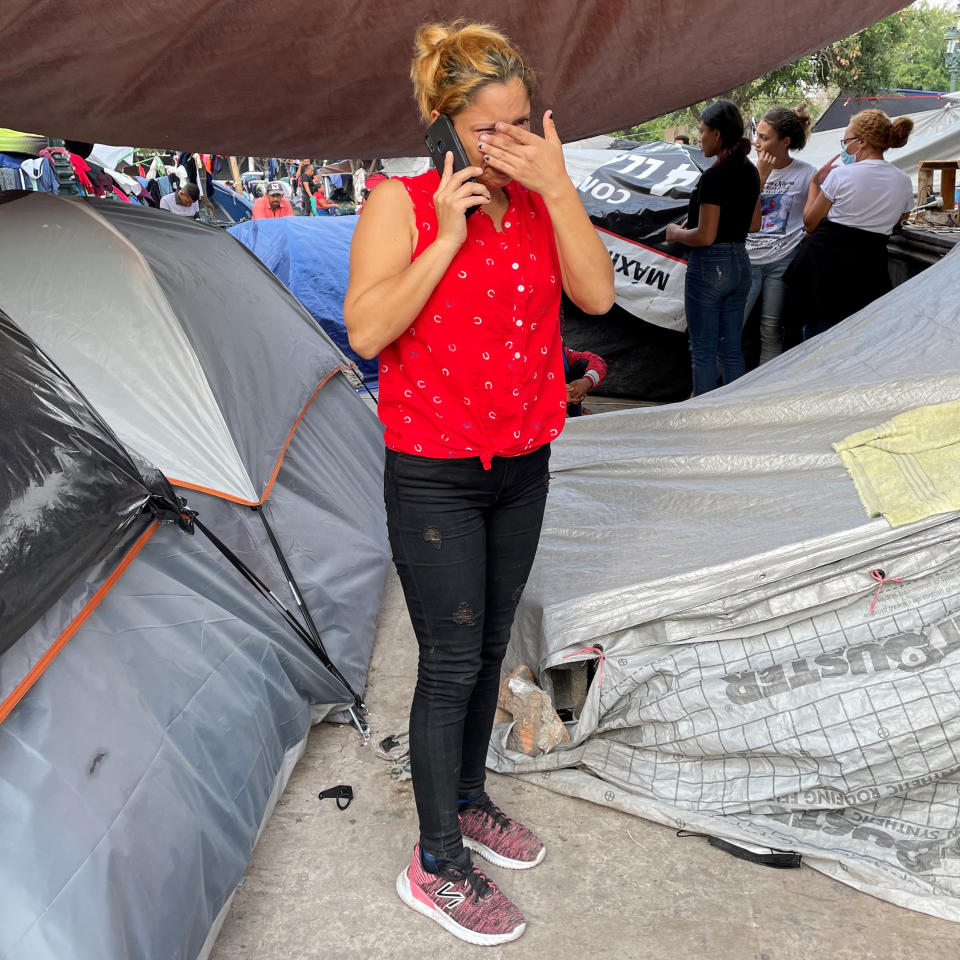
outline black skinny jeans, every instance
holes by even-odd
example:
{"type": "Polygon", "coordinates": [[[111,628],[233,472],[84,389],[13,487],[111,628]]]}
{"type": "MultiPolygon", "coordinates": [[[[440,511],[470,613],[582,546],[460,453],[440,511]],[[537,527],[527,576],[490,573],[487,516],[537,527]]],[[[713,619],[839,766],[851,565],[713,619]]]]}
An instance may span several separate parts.
{"type": "Polygon", "coordinates": [[[463,850],[458,818],[458,800],[483,793],[486,755],[496,708],[500,671],[516,609],[536,553],[548,487],[549,446],[514,458],[494,457],[490,470],[484,470],[479,458],[441,460],[386,451],[385,502],[392,551],[419,646],[418,677],[410,715],[410,755],[414,790],[420,823],[422,850],[436,857],[454,858],[463,850]]]}

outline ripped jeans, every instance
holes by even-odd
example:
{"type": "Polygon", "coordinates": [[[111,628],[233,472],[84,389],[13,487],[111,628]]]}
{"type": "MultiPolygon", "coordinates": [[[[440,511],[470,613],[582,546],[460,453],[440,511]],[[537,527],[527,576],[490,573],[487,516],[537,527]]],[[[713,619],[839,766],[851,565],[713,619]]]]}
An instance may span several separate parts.
{"type": "Polygon", "coordinates": [[[458,818],[458,800],[482,794],[485,780],[485,760],[497,702],[501,666],[517,606],[536,553],[548,487],[549,444],[519,457],[494,457],[490,470],[484,470],[479,458],[442,460],[386,451],[384,489],[390,543],[419,647],[418,677],[410,714],[410,751],[413,786],[420,823],[422,850],[436,857],[454,858],[463,850],[458,818]]]}

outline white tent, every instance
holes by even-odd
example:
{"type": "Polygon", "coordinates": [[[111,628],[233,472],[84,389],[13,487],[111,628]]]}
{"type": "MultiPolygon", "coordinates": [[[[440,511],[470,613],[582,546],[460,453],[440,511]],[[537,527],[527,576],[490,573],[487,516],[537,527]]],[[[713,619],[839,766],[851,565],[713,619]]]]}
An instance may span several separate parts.
{"type": "MultiPolygon", "coordinates": [[[[905,147],[887,150],[886,159],[910,175],[916,190],[918,166],[920,161],[960,160],[960,93],[944,95],[944,105],[939,109],[909,115],[916,125],[905,147]]],[[[840,140],[843,136],[843,127],[832,130],[820,130],[812,135],[804,149],[795,155],[818,168],[840,153],[840,140]]]]}

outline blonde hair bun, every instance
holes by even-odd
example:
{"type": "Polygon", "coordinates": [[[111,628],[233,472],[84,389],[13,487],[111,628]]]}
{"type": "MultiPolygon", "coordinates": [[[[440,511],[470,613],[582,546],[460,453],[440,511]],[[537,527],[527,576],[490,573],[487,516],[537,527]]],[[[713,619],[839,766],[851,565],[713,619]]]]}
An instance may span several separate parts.
{"type": "Polygon", "coordinates": [[[885,112],[877,109],[868,109],[857,114],[850,120],[850,127],[857,136],[870,146],[880,151],[905,145],[914,125],[910,117],[899,117],[892,121],[885,112]]]}
{"type": "Polygon", "coordinates": [[[419,112],[424,122],[428,124],[433,109],[452,116],[470,104],[480,89],[490,83],[505,83],[518,78],[526,87],[528,95],[532,95],[535,78],[532,69],[526,66],[518,49],[492,24],[467,22],[461,19],[448,24],[429,23],[419,27],[414,40],[415,52],[410,71],[419,112]]]}

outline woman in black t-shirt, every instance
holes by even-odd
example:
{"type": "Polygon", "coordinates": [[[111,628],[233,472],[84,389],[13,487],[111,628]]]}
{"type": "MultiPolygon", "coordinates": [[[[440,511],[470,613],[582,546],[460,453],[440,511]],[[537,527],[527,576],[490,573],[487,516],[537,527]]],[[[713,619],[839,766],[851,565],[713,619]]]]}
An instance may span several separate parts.
{"type": "Polygon", "coordinates": [[[747,233],[760,229],[760,180],[756,168],[747,159],[751,144],[744,136],[744,123],[739,109],[730,101],[720,100],[703,110],[699,123],[702,151],[706,157],[717,157],[716,163],[704,172],[690,199],[685,225],[668,224],[665,239],[690,246],[685,285],[685,311],[691,346],[694,397],[717,386],[717,359],[719,355],[724,385],[745,373],[741,342],[742,317],[751,281],[750,264],[745,245],[747,233]]]}

